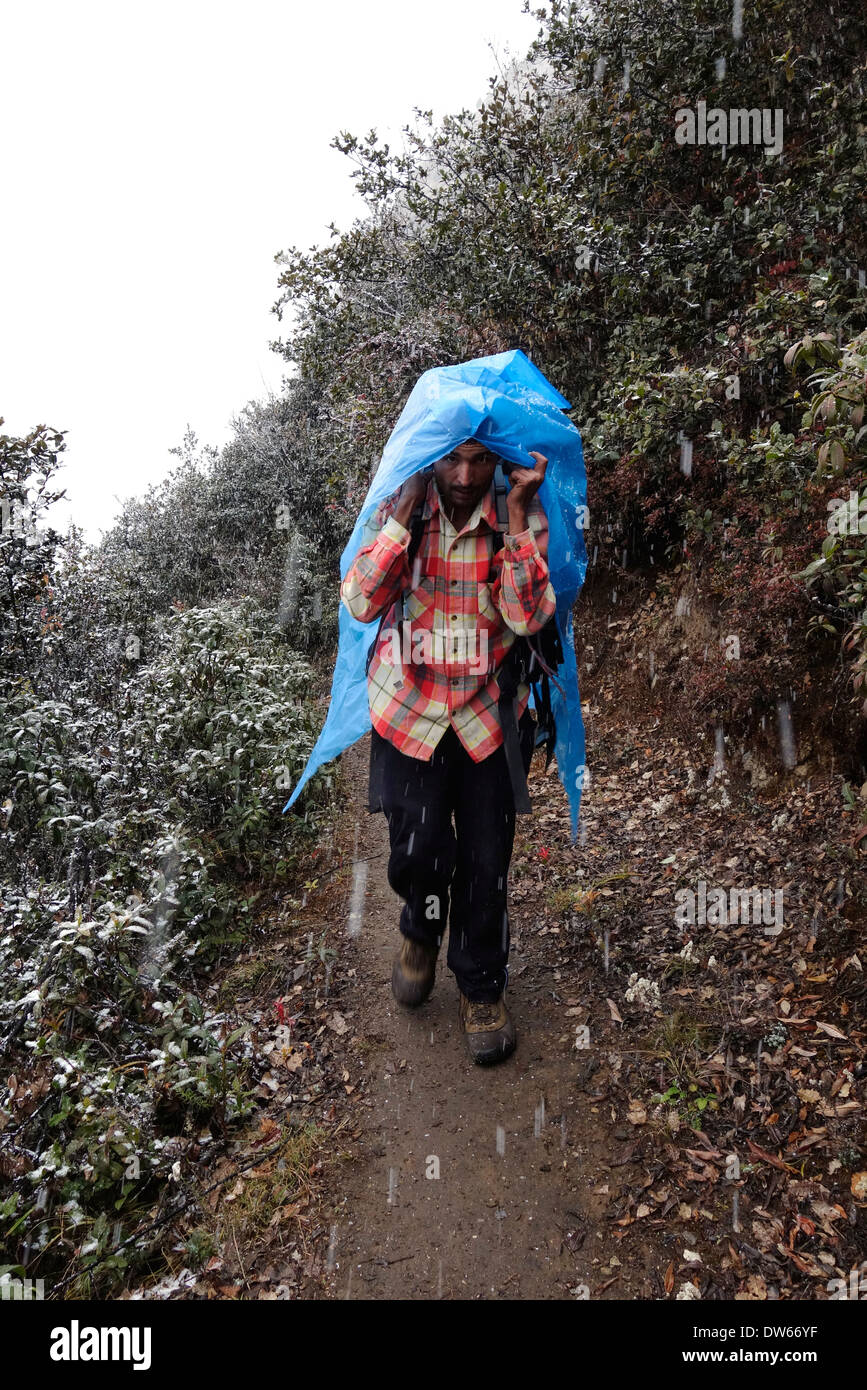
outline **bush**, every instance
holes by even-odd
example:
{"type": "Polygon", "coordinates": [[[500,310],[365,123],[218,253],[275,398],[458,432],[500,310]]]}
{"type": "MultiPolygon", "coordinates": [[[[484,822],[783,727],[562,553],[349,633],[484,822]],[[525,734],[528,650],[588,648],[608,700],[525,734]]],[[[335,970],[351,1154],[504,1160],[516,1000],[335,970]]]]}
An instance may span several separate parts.
{"type": "Polygon", "coordinates": [[[0,852],[8,886],[3,896],[0,942],[0,1032],[12,1079],[0,1104],[0,1238],[9,1258],[36,1278],[99,1270],[93,1289],[104,1289],[147,1254],[148,1239],[123,1244],[155,1202],[163,1200],[187,1142],[207,1125],[219,1132],[248,1113],[249,1039],[201,995],[203,974],[224,950],[248,938],[266,893],[291,878],[327,804],[315,787],[302,816],[280,818],[287,786],[296,780],[314,740],[318,718],[310,700],[312,671],[277,635],[270,617],[248,599],[158,616],[150,634],[151,659],[131,666],[113,707],[84,699],[80,674],[72,700],[38,699],[23,683],[6,694],[0,720],[0,799],[4,807],[0,852]]]}

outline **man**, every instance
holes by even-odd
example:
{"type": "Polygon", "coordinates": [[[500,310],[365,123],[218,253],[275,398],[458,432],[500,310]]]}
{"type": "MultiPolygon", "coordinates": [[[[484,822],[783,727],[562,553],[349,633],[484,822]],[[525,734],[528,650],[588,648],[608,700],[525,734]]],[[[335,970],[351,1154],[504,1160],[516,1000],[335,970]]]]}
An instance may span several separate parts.
{"type": "MultiPolygon", "coordinates": [[[[403,939],[393,967],[392,988],[398,1002],[415,1008],[430,996],[450,899],[448,963],[460,990],[460,1019],[472,1060],[484,1064],[500,1061],[515,1050],[516,1030],[504,1002],[509,944],[507,877],[514,839],[515,804],[498,711],[498,673],[516,637],[540,631],[556,607],[547,564],[548,523],[537,496],[548,459],[534,452],[535,469],[513,468],[509,479],[507,532],[497,548],[498,523],[492,484],[498,459],[476,440],[467,440],[434,465],[433,474],[415,473],[374,515],[375,538],[360,550],[341,585],[341,599],[360,622],[382,621],[368,674],[372,731],[370,809],[386,813],[390,836],[389,883],[404,902],[399,924],[403,939]],[[423,526],[413,566],[408,561],[412,517],[420,507],[423,526]],[[405,592],[406,624],[396,625],[396,608],[405,592]]],[[[528,687],[521,685],[516,696],[524,770],[532,754],[535,724],[527,708],[528,687]]]]}

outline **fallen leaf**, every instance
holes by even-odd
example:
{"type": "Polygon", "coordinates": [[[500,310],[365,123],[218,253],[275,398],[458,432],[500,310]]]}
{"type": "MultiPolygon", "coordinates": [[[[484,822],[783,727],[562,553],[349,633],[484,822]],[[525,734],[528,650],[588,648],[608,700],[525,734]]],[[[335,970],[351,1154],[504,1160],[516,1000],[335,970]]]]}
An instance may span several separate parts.
{"type": "Polygon", "coordinates": [[[787,1164],[780,1158],[771,1154],[757,1146],[753,1141],[748,1139],[747,1141],[749,1149],[754,1155],[778,1169],[785,1172],[792,1172],[796,1171],[791,1165],[787,1164]]]}
{"type": "Polygon", "coordinates": [[[736,1300],[743,1301],[767,1301],[767,1286],[763,1277],[759,1274],[751,1274],[747,1279],[742,1290],[735,1295],[736,1300]]]}
{"type": "Polygon", "coordinates": [[[860,1171],[853,1174],[850,1183],[850,1189],[853,1196],[857,1201],[867,1201],[867,1171],[860,1171]]]}
{"type": "Polygon", "coordinates": [[[815,1026],[823,1031],[828,1035],[836,1039],[847,1040],[846,1035],[835,1026],[819,1020],[815,1020],[815,1026]]]}

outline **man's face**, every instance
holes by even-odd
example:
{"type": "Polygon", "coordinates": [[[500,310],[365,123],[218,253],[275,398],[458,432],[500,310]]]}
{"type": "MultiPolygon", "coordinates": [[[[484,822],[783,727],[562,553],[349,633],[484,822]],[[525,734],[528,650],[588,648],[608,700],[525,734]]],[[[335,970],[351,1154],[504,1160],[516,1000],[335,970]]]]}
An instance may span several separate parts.
{"type": "Polygon", "coordinates": [[[439,491],[450,511],[472,511],[490,487],[498,460],[485,446],[473,440],[468,440],[434,464],[434,471],[439,491]]]}

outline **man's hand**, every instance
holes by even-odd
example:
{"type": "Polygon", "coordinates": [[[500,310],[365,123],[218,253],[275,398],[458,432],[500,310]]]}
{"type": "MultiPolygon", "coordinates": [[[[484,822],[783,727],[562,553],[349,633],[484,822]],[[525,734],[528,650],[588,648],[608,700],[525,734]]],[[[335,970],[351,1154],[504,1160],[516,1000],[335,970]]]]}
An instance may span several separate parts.
{"type": "Polygon", "coordinates": [[[507,499],[510,534],[519,534],[528,528],[527,509],[544,478],[548,460],[540,453],[530,450],[530,455],[536,462],[536,469],[514,467],[508,475],[511,486],[507,499]]]}
{"type": "Polygon", "coordinates": [[[417,506],[423,501],[426,494],[430,474],[422,471],[414,474],[404,482],[401,487],[397,504],[394,513],[395,519],[402,525],[406,527],[417,506]]]}

